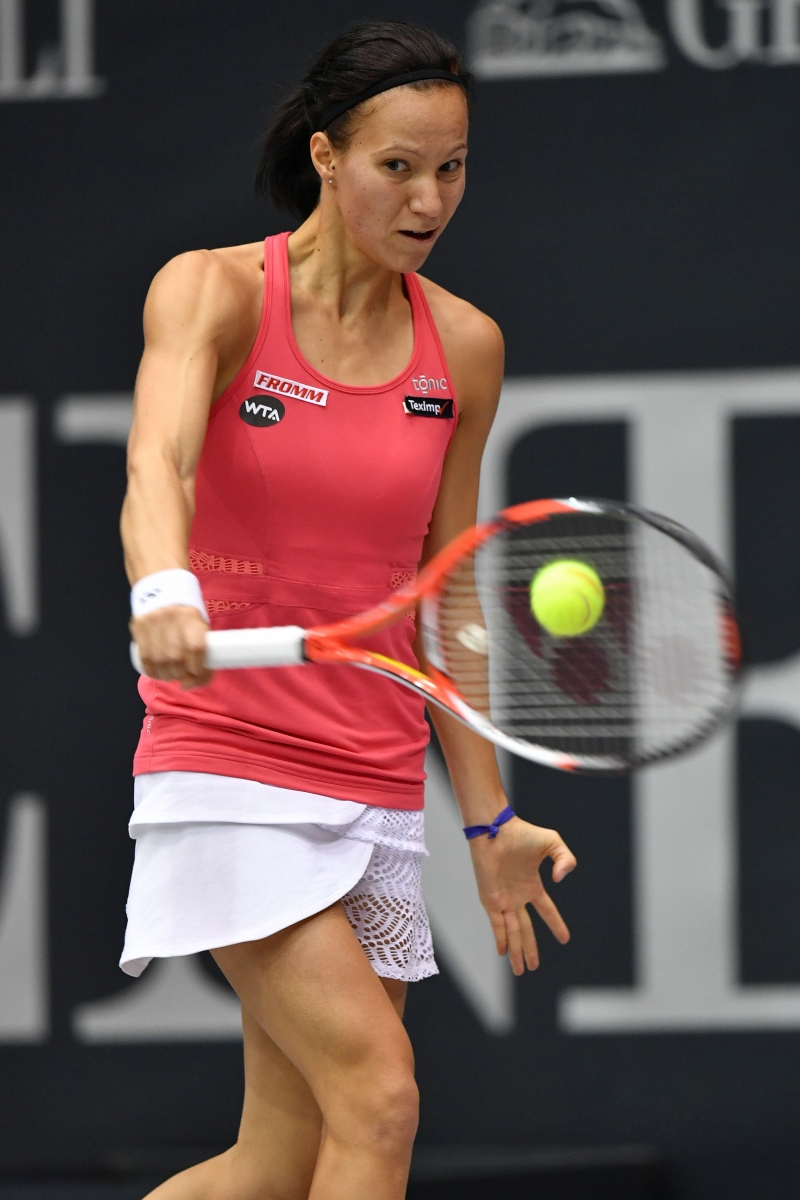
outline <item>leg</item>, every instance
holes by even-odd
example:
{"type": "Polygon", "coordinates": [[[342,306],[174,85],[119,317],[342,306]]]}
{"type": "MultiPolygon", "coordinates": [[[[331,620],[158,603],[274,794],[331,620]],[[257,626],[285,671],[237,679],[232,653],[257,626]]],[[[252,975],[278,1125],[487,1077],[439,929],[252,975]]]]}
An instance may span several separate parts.
{"type": "Polygon", "coordinates": [[[404,1012],[407,990],[407,983],[401,981],[379,977],[379,980],[393,1005],[398,1016],[402,1021],[404,1012]]]}
{"type": "Polygon", "coordinates": [[[239,944],[214,951],[215,957],[249,1011],[306,1080],[322,1113],[325,1128],[308,1200],[403,1200],[417,1119],[417,1097],[410,1044],[395,1006],[402,1003],[403,986],[389,982],[383,987],[368,962],[339,904],[261,942],[239,944]]]}
{"type": "Polygon", "coordinates": [[[180,1173],[153,1191],[147,1200],[307,1200],[319,1151],[322,1122],[320,1110],[303,1077],[247,1011],[243,1008],[245,1099],[237,1144],[223,1154],[180,1173]]]}

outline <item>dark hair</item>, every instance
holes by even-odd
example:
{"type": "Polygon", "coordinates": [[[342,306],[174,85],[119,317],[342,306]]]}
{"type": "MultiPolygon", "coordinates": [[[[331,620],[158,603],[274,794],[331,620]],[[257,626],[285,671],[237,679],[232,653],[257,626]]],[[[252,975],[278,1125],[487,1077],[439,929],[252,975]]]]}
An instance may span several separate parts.
{"type": "MultiPolygon", "coordinates": [[[[458,51],[450,42],[431,30],[405,22],[389,21],[370,21],[357,24],[333,41],[320,55],[298,87],[283,100],[266,135],[256,176],[256,192],[263,197],[270,196],[277,207],[289,209],[305,220],[319,202],[320,181],[310,157],[309,142],[324,113],[334,105],[389,77],[426,69],[440,69],[458,74],[468,87],[472,77],[463,69],[458,51]]],[[[354,129],[354,117],[359,105],[331,121],[325,132],[336,149],[344,149],[354,129]]],[[[418,88],[453,86],[445,81],[428,80],[409,85],[418,88]]]]}

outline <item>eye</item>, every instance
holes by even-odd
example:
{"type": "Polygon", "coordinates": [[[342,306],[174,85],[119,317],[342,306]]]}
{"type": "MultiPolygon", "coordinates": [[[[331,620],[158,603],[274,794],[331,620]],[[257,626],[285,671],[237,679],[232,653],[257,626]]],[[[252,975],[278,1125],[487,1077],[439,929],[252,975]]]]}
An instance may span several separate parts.
{"type": "Polygon", "coordinates": [[[441,173],[449,174],[454,173],[462,167],[462,160],[457,159],[447,160],[439,169],[441,173]]]}
{"type": "Polygon", "coordinates": [[[408,165],[402,160],[395,159],[386,161],[385,165],[388,170],[393,173],[399,173],[405,169],[408,165]]]}

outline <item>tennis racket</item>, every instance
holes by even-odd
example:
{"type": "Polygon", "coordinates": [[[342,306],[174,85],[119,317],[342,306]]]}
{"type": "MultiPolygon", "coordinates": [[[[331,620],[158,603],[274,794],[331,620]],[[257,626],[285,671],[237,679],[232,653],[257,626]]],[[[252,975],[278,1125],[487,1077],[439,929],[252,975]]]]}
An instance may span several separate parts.
{"type": "MultiPolygon", "coordinates": [[[[712,552],[688,530],[666,518],[633,506],[606,500],[537,500],[509,508],[458,536],[427,564],[416,580],[371,610],[330,625],[305,630],[297,626],[211,631],[207,636],[207,665],[214,670],[321,663],[354,666],[387,676],[433,702],[494,743],[529,760],[559,769],[584,772],[623,772],[684,752],[710,735],[734,707],[740,663],[740,643],[730,584],[712,552]],[[530,581],[544,565],[563,558],[587,562],[602,580],[606,605],[594,628],[577,637],[554,637],[532,616],[530,581]],[[359,646],[358,640],[377,632],[419,607],[429,674],[359,646]]],[[[135,644],[131,649],[133,664],[143,670],[135,644]]]]}

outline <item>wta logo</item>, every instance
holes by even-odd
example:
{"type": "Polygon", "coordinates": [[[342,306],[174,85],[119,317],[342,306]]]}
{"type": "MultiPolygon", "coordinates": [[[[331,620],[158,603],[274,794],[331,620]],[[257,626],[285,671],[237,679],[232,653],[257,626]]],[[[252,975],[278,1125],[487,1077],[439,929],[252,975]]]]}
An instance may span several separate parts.
{"type": "Polygon", "coordinates": [[[404,412],[411,415],[442,419],[453,419],[453,398],[433,399],[428,399],[412,396],[405,396],[403,406],[404,412]]]}
{"type": "Polygon", "coordinates": [[[254,386],[264,391],[281,396],[289,396],[319,406],[326,406],[328,394],[328,390],[316,388],[294,381],[273,375],[268,372],[257,371],[254,380],[254,386]]]}
{"type": "Polygon", "coordinates": [[[281,421],[285,414],[285,408],[279,399],[266,402],[259,397],[254,397],[244,400],[239,409],[239,416],[246,423],[255,427],[269,427],[275,425],[281,421]]]}

